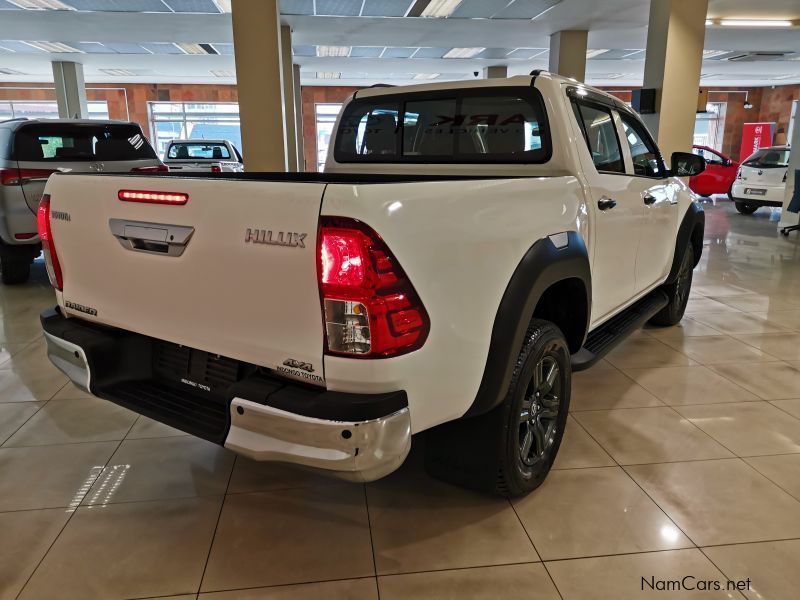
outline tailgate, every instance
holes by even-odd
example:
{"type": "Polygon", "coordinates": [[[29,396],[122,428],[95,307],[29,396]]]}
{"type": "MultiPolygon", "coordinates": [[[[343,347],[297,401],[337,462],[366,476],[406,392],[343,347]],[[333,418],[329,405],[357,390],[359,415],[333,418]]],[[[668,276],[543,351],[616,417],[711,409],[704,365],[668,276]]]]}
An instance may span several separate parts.
{"type": "Polygon", "coordinates": [[[48,183],[47,191],[51,196],[53,238],[63,273],[63,309],[67,314],[273,369],[290,376],[317,384],[323,383],[322,359],[323,335],[316,262],[317,223],[324,187],[318,183],[187,179],[165,177],[55,176],[48,183]],[[120,189],[189,194],[185,205],[167,205],[118,200],[120,189]]]}

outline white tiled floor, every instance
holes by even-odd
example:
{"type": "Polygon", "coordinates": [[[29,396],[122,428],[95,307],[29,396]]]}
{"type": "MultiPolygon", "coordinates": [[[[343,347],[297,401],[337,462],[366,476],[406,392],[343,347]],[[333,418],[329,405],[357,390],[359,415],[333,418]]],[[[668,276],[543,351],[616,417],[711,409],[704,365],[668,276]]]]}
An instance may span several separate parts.
{"type": "Polygon", "coordinates": [[[542,487],[529,497],[510,502],[471,493],[428,479],[415,452],[399,472],[372,485],[345,484],[280,465],[258,464],[77,391],[45,358],[37,313],[54,302],[41,263],[35,265],[33,282],[0,291],[0,598],[55,599],[201,598],[218,600],[385,599],[454,599],[620,600],[643,597],[789,600],[798,597],[800,565],[800,241],[777,236],[773,214],[763,209],[750,218],[738,215],[726,201],[707,208],[706,244],[686,318],[677,328],[643,330],[589,371],[575,375],[571,415],[556,467],[542,487]],[[752,579],[749,592],[642,592],[641,577],[673,579],[689,575],[704,579],[752,579]]]}

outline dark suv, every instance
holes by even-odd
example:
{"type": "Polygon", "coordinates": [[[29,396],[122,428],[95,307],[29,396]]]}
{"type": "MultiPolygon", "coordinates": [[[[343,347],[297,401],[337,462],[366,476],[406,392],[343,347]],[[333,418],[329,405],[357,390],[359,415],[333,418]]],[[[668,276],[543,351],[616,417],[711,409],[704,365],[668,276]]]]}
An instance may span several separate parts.
{"type": "Polygon", "coordinates": [[[22,283],[28,280],[31,262],[42,250],[37,231],[36,213],[48,176],[55,171],[74,172],[151,172],[168,171],[144,136],[138,124],[120,121],[88,120],[17,119],[0,122],[0,273],[4,284],[22,283]]]}

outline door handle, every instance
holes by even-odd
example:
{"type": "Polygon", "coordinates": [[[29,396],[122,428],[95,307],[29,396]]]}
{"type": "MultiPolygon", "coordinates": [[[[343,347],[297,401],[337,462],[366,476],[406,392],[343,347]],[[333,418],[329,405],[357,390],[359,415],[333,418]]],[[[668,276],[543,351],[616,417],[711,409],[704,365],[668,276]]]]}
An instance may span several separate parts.
{"type": "Polygon", "coordinates": [[[171,256],[181,256],[194,232],[194,227],[123,220],[124,219],[109,219],[109,225],[111,232],[118,240],[123,247],[129,250],[171,256]]]}
{"type": "Polygon", "coordinates": [[[614,200],[606,197],[602,197],[598,202],[598,208],[602,211],[613,209],[618,203],[614,200]]]}
{"type": "Polygon", "coordinates": [[[651,194],[648,193],[643,196],[643,200],[645,205],[650,205],[654,204],[657,200],[657,198],[651,194]]]}

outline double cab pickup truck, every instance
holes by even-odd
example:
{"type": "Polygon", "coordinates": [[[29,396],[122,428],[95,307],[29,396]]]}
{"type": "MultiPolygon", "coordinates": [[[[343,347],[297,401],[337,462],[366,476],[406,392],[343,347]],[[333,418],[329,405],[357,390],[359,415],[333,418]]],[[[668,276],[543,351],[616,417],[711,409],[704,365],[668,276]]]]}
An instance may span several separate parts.
{"type": "Polygon", "coordinates": [[[255,173],[165,176],[53,174],[38,211],[40,235],[58,305],[41,316],[50,358],[81,389],[257,460],[291,463],[359,482],[385,477],[404,462],[414,437],[423,443],[427,471],[449,482],[504,496],[526,495],[543,481],[554,461],[566,424],[572,372],[587,368],[644,322],[670,326],[681,320],[702,248],[704,217],[684,179],[704,169],[701,156],[673,153],[669,167],[637,115],[618,99],[570,79],[536,71],[527,77],[404,87],[374,87],[355,92],[340,112],[324,174],[255,173]]]}

